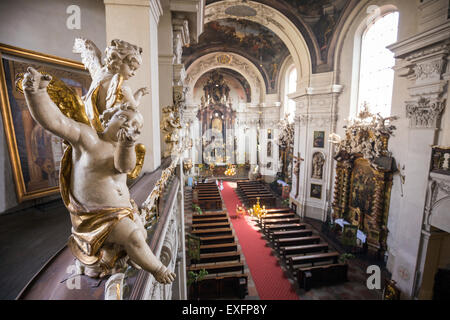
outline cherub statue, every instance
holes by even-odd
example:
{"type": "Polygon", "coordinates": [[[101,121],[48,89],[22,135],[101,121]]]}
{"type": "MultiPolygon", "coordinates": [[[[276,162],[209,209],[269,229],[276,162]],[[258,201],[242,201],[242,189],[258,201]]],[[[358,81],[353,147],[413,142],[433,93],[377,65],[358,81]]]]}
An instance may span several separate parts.
{"type": "MultiPolygon", "coordinates": [[[[97,94],[107,78],[96,76],[91,87],[94,91],[90,99],[85,99],[86,103],[92,102],[91,109],[81,102],[76,94],[61,81],[45,73],[40,73],[30,67],[24,75],[19,76],[17,84],[19,90],[23,89],[28,107],[32,116],[42,127],[63,139],[67,144],[61,164],[60,185],[62,198],[71,215],[72,234],[67,244],[76,258],[81,271],[92,277],[102,277],[124,270],[128,263],[137,268],[141,268],[153,274],[159,283],[171,283],[175,277],[154,255],[146,242],[147,233],[137,207],[131,198],[127,185],[127,174],[135,172],[139,165],[142,167],[142,154],[136,143],[143,125],[143,118],[136,107],[139,99],[130,100],[119,96],[111,103],[102,104],[97,94]],[[88,111],[94,111],[94,118],[89,117],[88,111]],[[64,91],[63,97],[58,95],[59,91],[64,91]]],[[[101,74],[107,74],[106,70],[100,71],[101,74]]],[[[116,93],[120,95],[120,90],[114,89],[116,93]]],[[[121,58],[130,59],[128,55],[121,58]]]]}
{"type": "Polygon", "coordinates": [[[94,277],[108,275],[125,266],[127,259],[133,265],[152,273],[160,283],[171,283],[175,276],[155,257],[146,242],[147,233],[144,227],[136,205],[130,196],[126,181],[126,174],[134,169],[136,163],[135,144],[143,125],[143,117],[136,108],[128,103],[119,103],[104,111],[100,118],[103,131],[99,132],[89,124],[76,121],[65,116],[51,99],[47,92],[47,88],[52,76],[41,74],[30,67],[23,77],[22,85],[28,107],[33,118],[44,128],[65,140],[69,145],[61,162],[61,191],[64,202],[70,213],[72,222],[72,234],[69,240],[69,248],[82,265],[85,274],[94,277]]]}
{"type": "Polygon", "coordinates": [[[92,126],[98,131],[102,131],[101,125],[99,117],[106,109],[110,108],[117,102],[127,103],[133,107],[137,107],[140,103],[141,97],[149,93],[148,88],[144,87],[137,90],[134,94],[126,81],[133,77],[135,73],[142,63],[142,49],[125,41],[115,39],[111,41],[111,45],[106,48],[105,53],[104,66],[101,62],[101,52],[92,41],[80,38],[76,38],[74,43],[73,52],[81,54],[82,62],[89,71],[92,78],[92,82],[88,93],[83,97],[86,113],[92,126]]]}
{"type": "Polygon", "coordinates": [[[179,136],[180,130],[182,127],[180,121],[179,113],[176,107],[172,106],[169,106],[162,109],[163,113],[165,114],[164,118],[161,122],[160,126],[161,126],[162,131],[166,133],[165,139],[163,140],[167,143],[168,148],[164,154],[164,158],[165,157],[172,155],[173,151],[175,150],[175,146],[180,140],[179,136]]]}

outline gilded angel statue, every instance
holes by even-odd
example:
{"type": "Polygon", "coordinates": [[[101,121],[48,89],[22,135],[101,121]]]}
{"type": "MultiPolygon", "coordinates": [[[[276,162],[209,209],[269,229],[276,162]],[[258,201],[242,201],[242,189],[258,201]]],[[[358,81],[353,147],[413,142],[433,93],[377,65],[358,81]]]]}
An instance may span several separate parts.
{"type": "Polygon", "coordinates": [[[144,87],[139,89],[133,94],[131,88],[127,85],[127,81],[135,75],[135,73],[142,63],[142,48],[136,46],[122,40],[112,40],[111,45],[106,48],[105,53],[104,66],[101,62],[101,54],[99,50],[92,41],[80,38],[76,38],[74,43],[73,52],[81,54],[82,61],[92,78],[92,82],[88,93],[83,97],[86,113],[91,123],[94,128],[101,128],[99,117],[106,109],[108,109],[118,102],[126,102],[133,107],[137,107],[140,103],[141,97],[149,93],[148,88],[144,87]]]}
{"type": "Polygon", "coordinates": [[[91,41],[76,39],[75,46],[82,54],[83,62],[93,77],[92,85],[87,95],[81,98],[61,81],[44,72],[39,72],[30,67],[25,74],[19,75],[15,86],[24,93],[28,107],[32,116],[41,126],[64,140],[67,145],[61,163],[60,186],[62,198],[70,214],[72,225],[72,234],[69,239],[68,245],[76,259],[80,272],[92,277],[100,277],[121,272],[129,265],[145,270],[153,274],[156,280],[162,283],[171,283],[176,275],[166,268],[152,252],[146,241],[147,232],[143,224],[141,213],[131,198],[127,184],[127,176],[133,173],[138,175],[143,163],[143,146],[135,143],[143,127],[143,117],[136,107],[145,90],[140,89],[130,97],[130,89],[123,85],[123,81],[132,76],[140,63],[141,49],[121,40],[113,40],[106,52],[106,66],[100,66],[98,50],[91,41]]]}

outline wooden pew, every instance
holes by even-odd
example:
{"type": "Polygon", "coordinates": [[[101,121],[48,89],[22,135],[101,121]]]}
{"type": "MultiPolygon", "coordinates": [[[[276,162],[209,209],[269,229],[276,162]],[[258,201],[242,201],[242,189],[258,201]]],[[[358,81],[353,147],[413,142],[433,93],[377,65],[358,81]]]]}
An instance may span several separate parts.
{"type": "Polygon", "coordinates": [[[243,262],[222,262],[224,263],[210,264],[209,263],[203,264],[195,264],[188,267],[188,271],[198,272],[203,269],[205,269],[208,273],[209,274],[217,274],[229,272],[244,272],[244,266],[243,262]]]}
{"type": "Polygon", "coordinates": [[[272,219],[268,219],[262,220],[262,222],[261,224],[264,229],[266,227],[264,226],[272,225],[283,224],[296,223],[300,223],[300,218],[296,217],[292,218],[286,218],[272,219]]]}
{"type": "Polygon", "coordinates": [[[230,226],[230,222],[226,221],[226,222],[207,223],[204,223],[192,224],[192,228],[193,230],[206,229],[221,228],[225,228],[230,226]]]}
{"type": "Polygon", "coordinates": [[[191,262],[196,264],[201,263],[215,263],[229,261],[240,261],[241,257],[241,252],[239,251],[229,251],[225,252],[219,252],[200,254],[199,260],[191,260],[191,262]]]}
{"type": "Polygon", "coordinates": [[[287,231],[298,230],[302,230],[306,228],[306,224],[302,223],[290,223],[288,224],[267,224],[263,230],[266,233],[270,233],[268,234],[278,231],[287,231]]]}
{"type": "Polygon", "coordinates": [[[336,252],[330,252],[328,253],[309,255],[293,256],[288,258],[288,263],[290,270],[294,273],[296,273],[296,269],[297,269],[301,266],[299,265],[312,264],[313,267],[315,263],[325,262],[329,262],[331,259],[335,265],[340,255],[340,254],[336,252]]]}
{"type": "Polygon", "coordinates": [[[260,222],[264,222],[265,220],[272,219],[279,219],[288,218],[292,218],[299,217],[294,213],[274,213],[270,214],[266,214],[265,216],[261,216],[259,220],[260,222]]]}
{"type": "Polygon", "coordinates": [[[215,196],[209,197],[210,196],[206,197],[199,197],[198,200],[198,204],[202,210],[208,210],[215,209],[219,210],[222,209],[222,199],[219,197],[215,196]]]}
{"type": "Polygon", "coordinates": [[[312,231],[310,230],[300,230],[302,231],[306,231],[301,237],[287,238],[281,238],[275,239],[274,244],[275,248],[279,249],[281,247],[300,245],[302,245],[315,244],[320,243],[320,237],[318,236],[312,236],[312,231]]]}
{"type": "Polygon", "coordinates": [[[348,265],[346,264],[331,264],[327,265],[318,266],[310,267],[303,267],[298,269],[296,274],[297,280],[299,287],[304,289],[307,291],[312,288],[327,285],[335,284],[343,282],[348,281],[347,277],[348,265]]]}
{"type": "Polygon", "coordinates": [[[202,214],[194,213],[192,215],[193,222],[195,220],[199,220],[211,218],[219,218],[228,217],[227,212],[221,211],[203,211],[203,213],[202,214]]]}
{"type": "Polygon", "coordinates": [[[217,217],[198,219],[193,219],[193,224],[206,224],[211,223],[230,222],[228,217],[226,216],[222,217],[217,217]]]}
{"type": "Polygon", "coordinates": [[[195,230],[191,231],[192,234],[196,236],[212,236],[227,235],[231,235],[232,233],[232,229],[230,228],[215,228],[211,229],[203,229],[195,230]]]}
{"type": "Polygon", "coordinates": [[[235,242],[231,242],[229,243],[212,244],[204,245],[200,245],[200,254],[205,253],[213,253],[231,251],[237,251],[237,243],[235,242]]]}
{"type": "Polygon", "coordinates": [[[222,235],[222,236],[202,237],[200,237],[200,244],[202,245],[206,245],[217,244],[234,242],[236,240],[235,239],[234,235],[222,235]]]}
{"type": "Polygon", "coordinates": [[[279,247],[280,256],[281,256],[286,262],[289,257],[300,254],[304,254],[322,252],[328,252],[328,244],[324,243],[320,243],[318,244],[301,245],[289,246],[279,247]]]}
{"type": "Polygon", "coordinates": [[[215,275],[208,275],[203,278],[203,280],[189,287],[189,296],[193,299],[220,299],[232,297],[237,297],[242,300],[248,293],[248,275],[244,273],[231,273],[233,274],[215,275]]]}
{"type": "Polygon", "coordinates": [[[302,232],[306,229],[303,229],[299,230],[284,230],[271,232],[267,234],[268,238],[273,242],[275,242],[277,238],[278,239],[287,238],[301,237],[305,234],[302,232]]]}

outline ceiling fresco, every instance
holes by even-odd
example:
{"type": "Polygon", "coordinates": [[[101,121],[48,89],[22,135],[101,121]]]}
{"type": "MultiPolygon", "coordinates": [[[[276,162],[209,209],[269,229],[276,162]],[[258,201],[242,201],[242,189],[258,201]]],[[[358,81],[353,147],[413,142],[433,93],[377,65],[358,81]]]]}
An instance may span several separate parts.
{"type": "Polygon", "coordinates": [[[277,35],[267,28],[257,23],[247,20],[227,19],[213,21],[205,25],[204,32],[200,35],[198,43],[190,46],[183,49],[183,60],[187,68],[194,60],[200,56],[213,51],[231,51],[240,54],[253,62],[262,72],[266,85],[268,93],[276,92],[276,86],[280,68],[283,61],[289,54],[288,49],[277,35]]]}
{"type": "MultiPolygon", "coordinates": [[[[253,2],[258,2],[269,6],[283,13],[299,30],[303,35],[308,45],[312,60],[313,73],[331,71],[333,67],[333,56],[335,48],[335,39],[339,33],[342,27],[342,22],[358,2],[358,0],[253,0],[253,2]]],[[[206,4],[216,3],[221,0],[207,0],[206,4]]],[[[246,0],[243,0],[240,5],[245,7],[246,0]]]]}

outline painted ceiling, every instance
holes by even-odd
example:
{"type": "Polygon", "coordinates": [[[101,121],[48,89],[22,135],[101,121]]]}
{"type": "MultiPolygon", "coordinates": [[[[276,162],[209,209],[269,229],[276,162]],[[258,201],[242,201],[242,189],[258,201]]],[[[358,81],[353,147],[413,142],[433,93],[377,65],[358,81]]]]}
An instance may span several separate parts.
{"type": "Polygon", "coordinates": [[[184,62],[187,67],[198,57],[207,53],[217,51],[229,51],[237,53],[252,61],[260,70],[263,75],[266,85],[267,91],[270,93],[276,92],[276,85],[279,73],[280,67],[284,59],[289,55],[289,51],[285,45],[277,35],[267,28],[257,23],[248,20],[226,19],[210,21],[204,28],[204,32],[200,35],[198,43],[185,48],[183,51],[184,62]]]}
{"type": "MultiPolygon", "coordinates": [[[[303,35],[308,46],[312,60],[313,73],[331,71],[333,67],[333,58],[335,47],[335,41],[342,27],[343,22],[350,12],[360,0],[252,0],[269,6],[277,10],[286,16],[299,30],[303,35]]],[[[206,5],[220,1],[221,0],[207,0],[206,5]]],[[[243,0],[240,5],[244,7],[246,0],[243,0]]],[[[271,70],[266,70],[269,75],[271,70]]],[[[266,39],[270,43],[271,39],[266,39]]],[[[268,61],[264,61],[265,66],[268,61]]]]}

